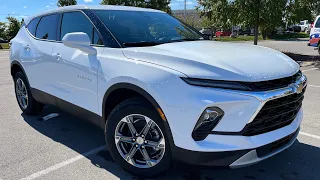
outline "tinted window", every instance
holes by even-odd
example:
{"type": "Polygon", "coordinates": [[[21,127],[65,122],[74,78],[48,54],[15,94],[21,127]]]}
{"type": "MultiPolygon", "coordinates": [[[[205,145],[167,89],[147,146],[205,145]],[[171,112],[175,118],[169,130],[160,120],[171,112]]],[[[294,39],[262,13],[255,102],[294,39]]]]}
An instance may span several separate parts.
{"type": "Polygon", "coordinates": [[[150,44],[164,43],[177,41],[194,40],[198,40],[203,39],[200,34],[188,26],[184,24],[175,18],[165,13],[157,12],[130,11],[107,10],[109,11],[101,10],[94,11],[97,15],[104,23],[118,40],[123,44],[132,44],[142,42],[146,44],[149,42],[152,42],[150,44]]]}
{"type": "Polygon", "coordinates": [[[103,45],[102,38],[101,40],[100,36],[96,30],[94,30],[93,40],[92,44],[103,45]]]}
{"type": "Polygon", "coordinates": [[[41,39],[56,40],[56,27],[58,15],[48,15],[50,16],[46,16],[42,17],[39,23],[35,34],[37,38],[41,39]]]}
{"type": "Polygon", "coordinates": [[[27,28],[30,33],[34,36],[35,36],[35,34],[36,28],[40,19],[41,18],[37,18],[33,19],[28,25],[27,28]]]}
{"type": "Polygon", "coordinates": [[[315,28],[320,28],[320,17],[319,17],[315,25],[315,28]]]}
{"type": "Polygon", "coordinates": [[[78,32],[83,32],[87,34],[91,40],[91,43],[94,44],[102,44],[102,42],[99,35],[94,28],[92,24],[84,14],[80,12],[71,12],[69,13],[64,13],[63,15],[61,27],[61,40],[67,33],[78,32]]]}

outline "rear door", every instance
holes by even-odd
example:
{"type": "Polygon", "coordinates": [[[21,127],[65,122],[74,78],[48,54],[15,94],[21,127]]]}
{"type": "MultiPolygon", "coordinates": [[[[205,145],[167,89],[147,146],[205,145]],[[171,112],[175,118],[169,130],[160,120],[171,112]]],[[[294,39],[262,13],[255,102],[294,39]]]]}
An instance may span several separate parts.
{"type": "MultiPolygon", "coordinates": [[[[68,103],[82,108],[90,113],[98,114],[97,91],[97,72],[99,64],[98,59],[103,50],[103,43],[100,35],[92,23],[86,15],[80,11],[75,11],[73,12],[67,12],[63,13],[60,26],[61,32],[60,30],[59,41],[68,33],[77,32],[83,32],[87,34],[91,40],[91,46],[97,50],[97,55],[89,55],[77,49],[67,47],[61,42],[56,44],[54,48],[54,55],[57,55],[58,72],[54,77],[55,86],[59,88],[56,92],[56,96],[61,99],[59,106],[65,109],[68,103]]],[[[98,120],[93,123],[99,124],[98,120]]],[[[87,117],[91,120],[93,118],[87,117]]]]}
{"type": "Polygon", "coordinates": [[[310,45],[315,47],[319,46],[320,38],[320,16],[318,16],[314,22],[313,28],[311,29],[310,34],[310,45]]]}
{"type": "Polygon", "coordinates": [[[50,82],[52,81],[52,74],[54,66],[52,64],[52,54],[54,45],[57,39],[57,30],[56,32],[58,16],[57,14],[52,14],[41,17],[33,19],[28,25],[26,31],[25,39],[22,43],[21,52],[21,62],[22,62],[28,77],[31,87],[42,91],[50,94],[52,91],[52,87],[50,82]]]}

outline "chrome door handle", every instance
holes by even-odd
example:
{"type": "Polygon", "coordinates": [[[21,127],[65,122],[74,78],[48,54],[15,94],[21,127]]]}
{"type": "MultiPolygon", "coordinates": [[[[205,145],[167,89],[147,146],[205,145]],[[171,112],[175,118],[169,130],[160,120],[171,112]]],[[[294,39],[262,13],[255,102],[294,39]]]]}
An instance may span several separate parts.
{"type": "Polygon", "coordinates": [[[62,57],[60,53],[53,53],[52,56],[55,57],[56,60],[61,60],[62,57]]]}

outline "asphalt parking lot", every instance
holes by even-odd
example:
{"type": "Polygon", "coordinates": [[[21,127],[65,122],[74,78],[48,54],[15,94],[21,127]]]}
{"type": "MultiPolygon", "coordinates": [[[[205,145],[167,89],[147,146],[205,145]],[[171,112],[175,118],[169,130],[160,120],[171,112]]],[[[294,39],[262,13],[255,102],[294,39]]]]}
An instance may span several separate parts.
{"type": "MultiPolygon", "coordinates": [[[[124,171],[112,161],[104,146],[104,141],[103,132],[95,127],[70,115],[64,113],[52,107],[46,107],[41,115],[46,115],[52,112],[59,113],[59,116],[46,121],[39,121],[37,116],[27,116],[21,113],[15,98],[13,82],[10,73],[8,51],[0,51],[0,180],[22,180],[42,179],[49,180],[54,179],[65,180],[78,179],[76,180],[99,179],[141,179],[130,175],[124,171]]],[[[190,167],[182,165],[178,165],[171,170],[168,174],[158,179],[192,179],[215,180],[251,180],[260,179],[265,180],[269,179],[276,180],[294,180],[298,179],[309,180],[316,180],[320,179],[320,107],[320,63],[314,62],[303,64],[302,69],[308,78],[309,83],[304,102],[304,118],[298,140],[294,145],[282,153],[260,163],[246,168],[231,170],[227,169],[221,170],[210,168],[203,169],[199,167],[190,167]]]]}

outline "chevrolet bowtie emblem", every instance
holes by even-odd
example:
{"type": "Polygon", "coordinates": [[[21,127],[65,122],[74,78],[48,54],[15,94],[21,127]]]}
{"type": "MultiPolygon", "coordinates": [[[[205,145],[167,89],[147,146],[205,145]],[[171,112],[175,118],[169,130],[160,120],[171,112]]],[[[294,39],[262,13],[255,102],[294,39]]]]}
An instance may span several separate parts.
{"type": "Polygon", "coordinates": [[[302,82],[301,82],[298,84],[294,85],[295,89],[296,89],[296,93],[300,94],[303,90],[304,87],[302,82]]]}

